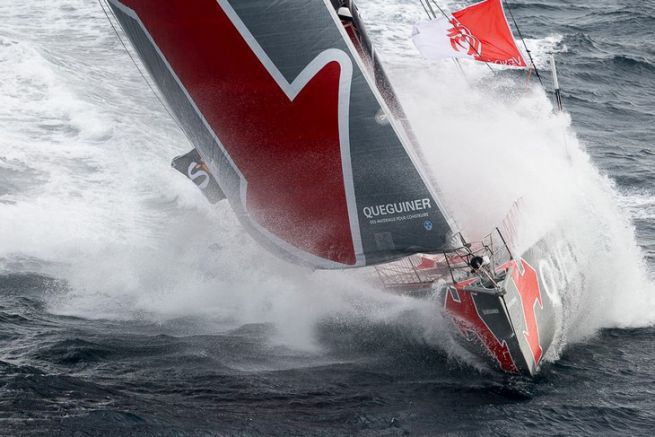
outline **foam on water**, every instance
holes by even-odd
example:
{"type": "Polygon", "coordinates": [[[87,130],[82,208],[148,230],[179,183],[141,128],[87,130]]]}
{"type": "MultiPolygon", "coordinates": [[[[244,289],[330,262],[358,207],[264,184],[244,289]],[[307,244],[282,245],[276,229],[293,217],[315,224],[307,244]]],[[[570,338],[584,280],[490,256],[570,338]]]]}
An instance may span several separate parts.
{"type": "MultiPolygon", "coordinates": [[[[370,284],[365,275],[357,272],[309,272],[276,259],[261,249],[244,233],[226,204],[210,208],[192,184],[169,168],[171,158],[191,147],[155,100],[121,48],[96,4],[80,0],[61,0],[57,9],[42,1],[28,2],[18,8],[0,4],[0,16],[7,17],[0,41],[0,177],[6,177],[10,192],[0,192],[0,268],[7,270],[34,269],[34,259],[45,273],[68,280],[70,291],[49,298],[52,312],[91,318],[166,320],[191,316],[211,323],[215,330],[253,322],[270,322],[276,326],[280,343],[305,348],[315,348],[314,327],[328,316],[404,325],[419,340],[449,348],[435,302],[385,294],[370,284]],[[21,13],[36,17],[30,28],[19,27],[21,13]]],[[[571,131],[567,115],[553,116],[547,96],[537,88],[516,91],[517,81],[510,77],[491,78],[482,66],[467,67],[468,80],[463,80],[453,66],[423,62],[407,45],[411,22],[422,17],[415,3],[365,1],[360,3],[398,84],[401,97],[421,139],[426,161],[456,219],[470,239],[483,235],[499,222],[517,198],[527,198],[524,245],[557,224],[576,254],[568,268],[581,272],[570,287],[561,290],[565,339],[578,340],[605,326],[635,326],[653,323],[652,286],[646,278],[628,216],[618,206],[612,184],[596,170],[571,131]]]]}

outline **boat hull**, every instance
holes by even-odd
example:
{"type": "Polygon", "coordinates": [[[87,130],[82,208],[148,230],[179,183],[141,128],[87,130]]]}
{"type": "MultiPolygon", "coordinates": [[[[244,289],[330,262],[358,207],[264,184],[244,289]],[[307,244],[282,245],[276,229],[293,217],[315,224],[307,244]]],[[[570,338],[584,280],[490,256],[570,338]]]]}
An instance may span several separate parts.
{"type": "Polygon", "coordinates": [[[552,343],[556,332],[556,297],[550,294],[540,272],[540,267],[543,263],[542,258],[545,254],[541,244],[537,244],[520,258],[507,263],[501,267],[506,273],[501,286],[501,293],[496,294],[471,291],[473,280],[463,281],[445,289],[441,294],[444,309],[448,319],[452,322],[456,340],[468,350],[482,357],[494,367],[506,372],[514,374],[536,375],[539,371],[545,355],[552,343]]]}

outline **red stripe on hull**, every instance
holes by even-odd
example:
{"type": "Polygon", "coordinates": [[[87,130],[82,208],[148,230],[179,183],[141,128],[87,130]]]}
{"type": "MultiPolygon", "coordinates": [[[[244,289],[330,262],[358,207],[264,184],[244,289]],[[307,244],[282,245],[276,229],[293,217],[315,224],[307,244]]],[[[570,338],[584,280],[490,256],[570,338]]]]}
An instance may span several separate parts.
{"type": "Polygon", "coordinates": [[[522,275],[517,267],[512,270],[512,279],[519,293],[525,321],[525,325],[527,329],[522,332],[530,348],[535,364],[539,365],[543,352],[540,341],[539,326],[536,319],[535,306],[538,304],[542,309],[543,307],[536,270],[525,261],[521,260],[523,271],[522,275]]]}

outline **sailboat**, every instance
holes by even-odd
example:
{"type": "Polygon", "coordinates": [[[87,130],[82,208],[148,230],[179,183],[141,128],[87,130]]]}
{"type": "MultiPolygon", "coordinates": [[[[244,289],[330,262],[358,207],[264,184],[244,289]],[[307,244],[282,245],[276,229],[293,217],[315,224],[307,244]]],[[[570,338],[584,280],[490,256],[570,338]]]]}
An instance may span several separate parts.
{"type": "Polygon", "coordinates": [[[422,167],[414,135],[353,1],[334,0],[166,0],[105,0],[195,150],[173,161],[173,166],[187,175],[215,202],[226,198],[244,227],[263,246],[288,261],[315,269],[342,269],[375,266],[385,288],[401,291],[436,292],[460,342],[497,368],[510,373],[536,375],[555,334],[553,301],[537,269],[545,247],[539,243],[523,253],[513,253],[509,230],[498,228],[481,242],[467,242],[447,210],[438,191],[422,167]]]}

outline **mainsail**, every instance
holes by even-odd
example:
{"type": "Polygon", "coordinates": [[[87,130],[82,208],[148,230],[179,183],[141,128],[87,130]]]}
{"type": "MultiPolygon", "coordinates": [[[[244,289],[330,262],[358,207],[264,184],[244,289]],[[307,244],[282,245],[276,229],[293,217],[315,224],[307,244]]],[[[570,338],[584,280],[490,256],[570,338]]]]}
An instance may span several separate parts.
{"type": "Polygon", "coordinates": [[[434,252],[448,247],[454,229],[438,199],[411,154],[408,137],[393,118],[328,0],[108,0],[112,9],[185,132],[225,194],[238,217],[256,239],[276,253],[317,268],[341,268],[376,264],[420,252],[434,252]]]}

